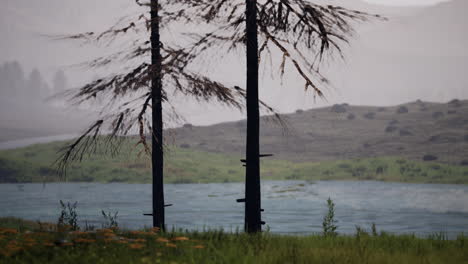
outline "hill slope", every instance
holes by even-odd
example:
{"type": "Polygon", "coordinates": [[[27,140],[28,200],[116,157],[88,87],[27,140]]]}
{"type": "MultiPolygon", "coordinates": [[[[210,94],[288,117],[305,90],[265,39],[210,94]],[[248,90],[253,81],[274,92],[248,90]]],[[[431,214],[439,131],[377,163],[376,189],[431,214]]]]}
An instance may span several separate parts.
{"type": "MultiPolygon", "coordinates": [[[[468,159],[468,101],[461,101],[455,100],[449,103],[439,104],[419,101],[398,106],[384,107],[337,105],[331,107],[302,111],[292,114],[282,116],[289,125],[289,130],[285,132],[282,127],[271,122],[271,118],[262,118],[261,133],[261,152],[274,154],[275,158],[293,161],[313,161],[338,160],[358,158],[386,156],[402,156],[419,161],[426,155],[432,155],[437,157],[439,161],[452,164],[460,164],[463,160],[468,159]]],[[[168,131],[167,136],[182,147],[211,152],[219,152],[243,155],[244,151],[246,124],[245,120],[204,127],[185,125],[184,127],[168,131]]]]}

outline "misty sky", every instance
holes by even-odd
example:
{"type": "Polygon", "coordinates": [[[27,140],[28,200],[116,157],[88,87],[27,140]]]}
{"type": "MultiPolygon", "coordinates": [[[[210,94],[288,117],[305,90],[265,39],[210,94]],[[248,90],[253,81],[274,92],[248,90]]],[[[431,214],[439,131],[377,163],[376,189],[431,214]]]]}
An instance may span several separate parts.
{"type": "MultiPolygon", "coordinates": [[[[327,100],[315,99],[311,93],[304,92],[304,81],[292,72],[288,75],[281,86],[281,80],[270,78],[270,74],[262,75],[261,95],[264,100],[281,112],[292,112],[300,108],[306,109],[345,102],[356,105],[395,105],[419,99],[443,102],[455,98],[468,99],[468,77],[464,71],[468,66],[468,52],[465,48],[468,44],[468,36],[465,29],[468,23],[465,11],[468,7],[468,0],[453,0],[448,4],[418,8],[394,7],[396,5],[433,5],[444,0],[364,0],[369,3],[389,5],[393,7],[370,5],[358,0],[337,0],[338,3],[353,8],[363,8],[373,13],[390,14],[392,18],[386,22],[367,23],[366,30],[357,34],[351,45],[345,61],[332,62],[328,75],[333,84],[325,90],[327,100]]],[[[98,74],[94,71],[88,71],[74,68],[69,66],[97,57],[108,47],[95,48],[68,42],[52,41],[44,35],[82,32],[105,29],[121,16],[134,12],[135,6],[133,0],[45,0],[49,5],[45,5],[39,0],[0,0],[0,28],[3,38],[0,42],[0,64],[9,61],[18,60],[28,74],[34,68],[38,68],[49,83],[53,75],[58,69],[64,69],[71,84],[76,86],[98,74]]],[[[200,106],[183,102],[182,114],[187,114],[188,121],[195,124],[207,124],[244,118],[242,114],[210,105],[200,106]]],[[[216,64],[200,70],[210,73],[212,77],[229,85],[245,86],[243,54],[239,53],[220,63],[228,67],[220,67],[216,64]]]]}
{"type": "Polygon", "coordinates": [[[448,1],[446,0],[364,0],[367,2],[376,4],[391,5],[430,5],[445,1],[448,1]]]}

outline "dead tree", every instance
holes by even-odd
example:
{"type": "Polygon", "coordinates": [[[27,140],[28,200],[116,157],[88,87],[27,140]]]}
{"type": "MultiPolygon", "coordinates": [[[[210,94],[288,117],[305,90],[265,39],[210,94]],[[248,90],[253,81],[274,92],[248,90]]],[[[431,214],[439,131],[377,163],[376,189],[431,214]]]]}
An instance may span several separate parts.
{"type": "MultiPolygon", "coordinates": [[[[57,162],[60,175],[65,177],[68,166],[75,161],[81,161],[85,156],[96,152],[98,146],[104,146],[107,152],[111,154],[117,153],[128,135],[139,134],[138,144],[146,154],[151,155],[153,182],[153,203],[152,214],[154,227],[165,228],[165,212],[163,176],[164,147],[163,138],[163,103],[171,105],[169,94],[181,94],[190,96],[201,102],[217,101],[234,108],[243,109],[246,92],[239,87],[228,87],[205,76],[189,70],[188,66],[195,60],[198,54],[196,50],[172,46],[161,41],[160,37],[162,25],[166,27],[178,18],[171,11],[166,11],[163,7],[172,5],[171,1],[155,0],[146,3],[136,0],[137,5],[150,9],[149,18],[146,11],[136,17],[125,17],[110,29],[99,33],[91,32],[74,35],[58,36],[59,40],[78,40],[87,43],[101,43],[110,44],[122,37],[135,34],[132,45],[110,55],[97,58],[83,65],[93,68],[103,68],[118,64],[133,65],[121,72],[111,74],[82,86],[76,93],[74,90],[68,93],[74,103],[80,103],[94,100],[97,96],[108,100],[101,110],[101,117],[94,123],[77,139],[63,148],[57,162]],[[151,134],[151,147],[147,144],[146,133],[151,134]],[[149,109],[151,109],[151,117],[149,117],[149,109]],[[143,38],[140,33],[146,34],[143,38]]],[[[170,114],[178,118],[174,107],[170,107],[170,114]]],[[[262,103],[268,111],[273,110],[262,103]]]]}
{"type": "Polygon", "coordinates": [[[283,77],[288,62],[305,83],[305,90],[312,89],[317,96],[324,97],[321,87],[328,84],[327,80],[320,72],[319,66],[325,56],[335,54],[342,56],[341,44],[347,43],[353,32],[353,21],[365,21],[373,17],[380,18],[358,11],[350,10],[331,5],[325,6],[314,4],[306,0],[176,0],[172,2],[187,7],[181,11],[177,11],[171,14],[181,20],[193,21],[195,17],[201,22],[217,25],[216,29],[205,34],[194,34],[199,40],[191,49],[199,54],[215,47],[227,47],[229,52],[238,46],[245,46],[247,55],[247,136],[246,159],[246,197],[240,201],[245,201],[245,226],[246,232],[253,233],[261,231],[261,223],[260,175],[259,126],[258,82],[258,74],[259,64],[265,56],[273,56],[272,49],[276,49],[282,58],[279,68],[283,77]]]}

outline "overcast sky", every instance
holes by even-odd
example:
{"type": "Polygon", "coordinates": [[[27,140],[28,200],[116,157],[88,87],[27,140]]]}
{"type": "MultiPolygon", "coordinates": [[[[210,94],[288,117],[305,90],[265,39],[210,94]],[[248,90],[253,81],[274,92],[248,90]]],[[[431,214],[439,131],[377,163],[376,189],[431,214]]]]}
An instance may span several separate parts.
{"type": "Polygon", "coordinates": [[[364,0],[371,3],[389,5],[428,5],[435,4],[441,2],[446,1],[448,0],[364,0]]]}

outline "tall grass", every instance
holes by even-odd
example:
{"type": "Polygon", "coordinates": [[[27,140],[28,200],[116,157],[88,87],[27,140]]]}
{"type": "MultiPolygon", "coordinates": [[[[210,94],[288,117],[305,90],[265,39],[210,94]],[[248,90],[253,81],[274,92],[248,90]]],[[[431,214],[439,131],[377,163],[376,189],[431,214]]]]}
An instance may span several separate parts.
{"type": "Polygon", "coordinates": [[[275,235],[268,233],[253,235],[241,233],[228,234],[221,231],[191,232],[175,232],[161,233],[154,229],[139,231],[124,231],[105,229],[94,232],[78,232],[60,233],[37,230],[33,232],[18,232],[13,229],[0,228],[0,263],[81,263],[239,263],[354,263],[358,264],[367,263],[434,263],[468,263],[468,247],[467,238],[461,234],[456,240],[448,240],[442,236],[435,236],[425,239],[409,235],[393,235],[382,232],[375,235],[361,232],[353,236],[327,236],[317,235],[300,237],[275,235]]]}

